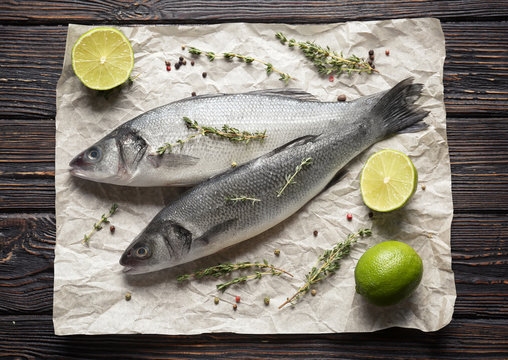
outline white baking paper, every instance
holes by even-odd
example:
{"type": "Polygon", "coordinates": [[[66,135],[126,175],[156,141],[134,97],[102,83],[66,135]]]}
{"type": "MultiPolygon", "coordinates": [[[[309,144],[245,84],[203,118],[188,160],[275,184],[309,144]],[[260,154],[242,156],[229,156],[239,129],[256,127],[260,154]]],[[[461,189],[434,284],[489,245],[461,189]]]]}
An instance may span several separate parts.
{"type": "Polygon", "coordinates": [[[453,273],[451,269],[450,228],[453,212],[442,81],[445,45],[439,21],[433,18],[317,25],[253,24],[240,23],[199,26],[144,26],[119,28],[131,42],[135,54],[134,83],[105,99],[85,87],[73,73],[70,53],[75,40],[92,27],[69,25],[64,65],[57,89],[56,150],[56,202],[57,240],[55,252],[54,317],[55,333],[59,335],[136,333],[189,334],[220,332],[253,333],[297,333],[366,332],[396,326],[432,331],[442,328],[451,320],[456,294],[453,273]],[[122,123],[152,108],[198,93],[230,93],[284,87],[296,87],[307,91],[323,101],[334,101],[339,94],[346,94],[349,100],[388,89],[410,75],[425,86],[419,103],[431,114],[427,117],[428,129],[417,133],[397,135],[374,145],[351,163],[341,181],[322,193],[292,217],[261,235],[214,255],[177,268],[134,277],[125,276],[118,262],[123,250],[157,212],[181,194],[181,188],[131,188],[100,184],[71,177],[68,171],[68,162],[76,155],[122,123]],[[411,245],[421,256],[424,266],[423,280],[413,295],[398,305],[382,308],[370,305],[355,292],[354,265],[366,249],[385,240],[399,240],[411,245]],[[419,187],[408,206],[392,213],[369,216],[369,209],[363,205],[359,189],[360,169],[370,154],[385,148],[400,150],[409,155],[419,172],[419,187]],[[280,31],[300,41],[308,40],[366,58],[370,49],[374,49],[377,75],[359,74],[336,76],[333,82],[319,75],[299,50],[282,45],[273,35],[280,31]],[[223,294],[214,289],[218,279],[176,283],[177,275],[222,262],[259,261],[263,259],[292,273],[294,277],[267,277],[230,288],[223,294]],[[278,310],[278,306],[298,289],[319,255],[356,230],[372,226],[373,236],[359,241],[342,261],[340,271],[315,286],[318,295],[307,294],[294,305],[278,310]],[[212,64],[203,56],[195,60],[195,67],[189,64],[190,56],[181,44],[217,52],[233,51],[265,60],[298,79],[286,85],[274,74],[267,76],[262,65],[255,63],[249,65],[217,59],[212,64]],[[112,235],[107,227],[92,236],[89,249],[80,241],[115,201],[120,209],[110,220],[117,230],[112,235]],[[187,58],[187,65],[177,70],[166,71],[165,60],[175,63],[179,56],[187,58]],[[235,312],[232,307],[237,294],[242,298],[235,312]],[[271,299],[269,307],[263,303],[264,296],[271,299]],[[222,299],[218,305],[213,304],[215,295],[222,299]],[[127,292],[133,294],[130,301],[124,300],[127,292]],[[280,257],[273,256],[274,249],[280,249],[280,257]],[[353,215],[352,221],[346,221],[347,212],[353,215]]]}

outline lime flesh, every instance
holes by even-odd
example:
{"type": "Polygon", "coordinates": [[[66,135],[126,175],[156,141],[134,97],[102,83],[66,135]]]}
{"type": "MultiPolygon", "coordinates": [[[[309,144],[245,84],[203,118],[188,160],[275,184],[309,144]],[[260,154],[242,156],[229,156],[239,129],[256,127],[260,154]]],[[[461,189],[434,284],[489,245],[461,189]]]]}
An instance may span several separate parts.
{"type": "Polygon", "coordinates": [[[386,149],[378,152],[369,157],[362,170],[360,182],[361,193],[364,202],[369,208],[381,212],[388,212],[399,208],[405,205],[416,189],[418,180],[418,175],[416,169],[408,156],[396,150],[386,149]]]}
{"type": "Polygon", "coordinates": [[[99,27],[91,30],[81,36],[74,45],[72,51],[72,63],[73,69],[78,78],[89,88],[97,90],[108,90],[122,84],[128,80],[134,65],[134,57],[131,45],[127,38],[118,30],[110,27],[99,27]]]}

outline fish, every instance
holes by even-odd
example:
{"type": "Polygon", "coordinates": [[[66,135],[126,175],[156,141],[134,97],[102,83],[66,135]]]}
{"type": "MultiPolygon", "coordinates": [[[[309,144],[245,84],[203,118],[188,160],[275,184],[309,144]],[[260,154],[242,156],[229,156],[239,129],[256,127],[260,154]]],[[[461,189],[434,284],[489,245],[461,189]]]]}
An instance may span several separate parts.
{"type": "Polygon", "coordinates": [[[191,189],[174,202],[162,209],[134,239],[121,255],[120,263],[127,274],[140,274],[169,268],[207,256],[257,235],[285,220],[321,192],[340,170],[355,157],[375,143],[400,131],[421,130],[426,124],[422,121],[429,113],[414,103],[421,95],[422,84],[414,84],[410,78],[400,82],[377,101],[370,111],[362,114],[336,132],[302,136],[253,160],[215,176],[191,189]]]}
{"type": "Polygon", "coordinates": [[[98,182],[127,186],[145,187],[160,186],[193,186],[236,165],[243,164],[301,136],[335,132],[347,125],[360,119],[362,115],[369,112],[384,95],[386,91],[367,96],[348,102],[321,102],[309,93],[293,89],[273,89],[236,94],[215,94],[198,96],[182,99],[148,111],[122,124],[91,146],[74,157],[69,164],[70,175],[98,182]],[[196,129],[190,128],[184,118],[203,126],[221,129],[224,125],[253,134],[264,133],[265,138],[234,142],[214,135],[201,136],[196,129]],[[162,156],[156,151],[167,143],[172,145],[162,156]]]}

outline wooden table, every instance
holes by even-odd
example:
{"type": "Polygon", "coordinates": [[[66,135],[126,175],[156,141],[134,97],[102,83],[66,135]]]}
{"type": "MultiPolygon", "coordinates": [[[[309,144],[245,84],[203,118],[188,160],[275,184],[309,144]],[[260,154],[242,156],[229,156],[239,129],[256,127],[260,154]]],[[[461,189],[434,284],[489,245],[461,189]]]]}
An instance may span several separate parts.
{"type": "Polygon", "coordinates": [[[131,1],[80,0],[41,2],[22,0],[0,2],[0,358],[44,358],[187,358],[200,359],[223,358],[274,359],[371,358],[402,359],[416,358],[508,358],[508,252],[506,244],[508,231],[508,32],[508,2],[492,0],[450,1],[287,1],[131,1]],[[452,323],[434,334],[398,328],[363,334],[289,335],[272,336],[221,334],[194,336],[84,336],[55,337],[52,324],[53,264],[55,237],[54,181],[55,111],[55,88],[61,69],[68,23],[99,24],[156,24],[213,23],[238,21],[259,22],[320,23],[429,16],[441,19],[446,39],[447,56],[444,75],[445,99],[452,172],[452,187],[455,212],[452,227],[452,255],[458,296],[452,323]]]}

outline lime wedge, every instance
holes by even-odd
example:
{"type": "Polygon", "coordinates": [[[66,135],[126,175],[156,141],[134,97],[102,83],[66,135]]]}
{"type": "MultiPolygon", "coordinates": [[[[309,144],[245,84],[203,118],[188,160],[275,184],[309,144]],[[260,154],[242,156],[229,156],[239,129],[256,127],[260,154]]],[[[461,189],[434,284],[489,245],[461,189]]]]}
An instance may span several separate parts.
{"type": "Polygon", "coordinates": [[[77,41],[73,47],[72,52],[72,63],[73,69],[78,78],[89,88],[97,90],[107,90],[115,87],[127,81],[133,68],[134,62],[134,57],[131,45],[127,38],[119,31],[113,28],[107,27],[99,27],[91,30],[82,35],[77,41]]]}
{"type": "Polygon", "coordinates": [[[417,186],[418,176],[416,169],[408,156],[398,151],[387,149],[378,152],[369,157],[362,170],[360,182],[361,193],[365,204],[373,210],[381,212],[388,212],[399,208],[405,205],[415,191],[417,186]]]}

